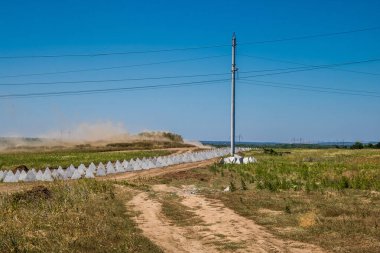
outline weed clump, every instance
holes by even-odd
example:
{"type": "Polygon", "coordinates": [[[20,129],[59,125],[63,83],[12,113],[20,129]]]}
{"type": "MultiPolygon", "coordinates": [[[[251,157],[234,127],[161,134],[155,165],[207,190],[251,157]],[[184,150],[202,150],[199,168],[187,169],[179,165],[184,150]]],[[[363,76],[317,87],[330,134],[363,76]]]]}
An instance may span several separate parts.
{"type": "Polygon", "coordinates": [[[24,192],[17,193],[13,194],[11,198],[13,203],[25,202],[29,202],[43,200],[47,200],[52,198],[52,192],[45,186],[39,185],[41,186],[36,186],[31,189],[24,192]]]}

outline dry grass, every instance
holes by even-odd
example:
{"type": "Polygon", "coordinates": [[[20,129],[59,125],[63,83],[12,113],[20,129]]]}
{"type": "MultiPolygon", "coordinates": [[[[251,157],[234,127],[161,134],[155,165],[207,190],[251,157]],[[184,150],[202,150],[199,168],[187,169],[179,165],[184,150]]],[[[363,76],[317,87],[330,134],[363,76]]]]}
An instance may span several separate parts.
{"type": "Polygon", "coordinates": [[[161,252],[159,248],[142,235],[126,212],[123,201],[116,197],[113,185],[109,183],[85,180],[74,182],[57,182],[47,187],[41,186],[28,191],[7,195],[0,195],[0,215],[1,219],[0,226],[0,252],[161,252]]]}
{"type": "Polygon", "coordinates": [[[172,193],[161,194],[158,199],[162,206],[162,212],[174,225],[181,226],[192,226],[195,224],[200,225],[203,223],[202,219],[195,214],[191,209],[184,205],[180,203],[181,201],[180,197],[172,193]]]}
{"type": "Polygon", "coordinates": [[[152,180],[152,184],[161,183],[173,185],[196,185],[205,196],[221,200],[228,207],[240,214],[266,227],[273,233],[282,238],[296,240],[314,244],[333,252],[380,252],[380,194],[379,190],[380,160],[380,150],[331,150],[290,150],[292,154],[286,154],[282,156],[275,156],[256,151],[252,154],[258,159],[260,163],[249,165],[214,165],[206,169],[197,169],[163,176],[152,180]],[[232,185],[237,189],[233,192],[222,192],[223,188],[232,185]]]}

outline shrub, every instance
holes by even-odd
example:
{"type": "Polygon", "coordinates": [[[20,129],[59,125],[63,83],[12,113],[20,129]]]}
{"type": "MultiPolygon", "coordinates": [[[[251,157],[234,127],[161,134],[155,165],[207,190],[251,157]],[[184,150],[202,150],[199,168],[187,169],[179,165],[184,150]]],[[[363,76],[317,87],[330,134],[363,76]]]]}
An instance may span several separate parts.
{"type": "Polygon", "coordinates": [[[351,149],[363,149],[364,147],[362,143],[360,142],[355,142],[351,147],[351,149]]]}

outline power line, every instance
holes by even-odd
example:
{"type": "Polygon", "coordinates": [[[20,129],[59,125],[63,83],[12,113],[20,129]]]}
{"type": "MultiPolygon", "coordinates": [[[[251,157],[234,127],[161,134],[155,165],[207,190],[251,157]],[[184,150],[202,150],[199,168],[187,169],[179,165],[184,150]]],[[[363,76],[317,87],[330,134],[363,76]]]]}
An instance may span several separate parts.
{"type": "Polygon", "coordinates": [[[320,89],[303,88],[295,87],[287,87],[279,85],[269,84],[260,84],[244,81],[240,81],[244,84],[258,86],[268,87],[285,89],[298,90],[303,91],[314,92],[332,94],[336,94],[349,95],[367,97],[375,97],[380,98],[380,95],[365,94],[355,93],[345,92],[335,91],[331,91],[320,89]]]}
{"type": "MultiPolygon", "coordinates": [[[[0,86],[17,86],[40,85],[45,85],[68,84],[72,84],[95,83],[114,82],[131,81],[156,80],[164,79],[187,78],[214,76],[228,75],[231,73],[224,72],[226,73],[217,73],[201,74],[187,75],[165,76],[154,77],[132,78],[111,79],[97,80],[90,80],[68,81],[40,82],[11,83],[0,83],[0,86]]],[[[376,61],[380,61],[380,59],[367,59],[369,60],[355,61],[340,63],[329,64],[317,65],[313,65],[313,67],[292,67],[286,68],[264,69],[260,70],[240,71],[240,73],[249,73],[272,72],[276,73],[267,73],[250,76],[244,76],[240,78],[256,77],[276,75],[283,74],[299,72],[304,71],[309,71],[319,69],[328,68],[338,66],[356,64],[372,62],[376,61]],[[277,71],[283,71],[281,72],[275,72],[277,71]]]]}
{"type": "Polygon", "coordinates": [[[278,85],[282,85],[291,86],[308,88],[325,90],[332,91],[344,92],[353,93],[365,93],[369,94],[380,95],[380,93],[373,91],[363,90],[359,90],[343,89],[326,87],[309,85],[297,84],[284,82],[280,82],[266,81],[253,79],[245,79],[243,80],[244,82],[248,81],[252,81],[262,83],[273,84],[278,85]]]}
{"type": "Polygon", "coordinates": [[[375,27],[358,29],[345,31],[328,33],[324,33],[309,35],[304,35],[291,37],[278,39],[268,40],[256,41],[239,43],[239,45],[243,45],[262,44],[273,43],[289,41],[309,39],[323,37],[328,37],[340,35],[369,31],[380,30],[379,26],[375,27]]]}
{"type": "Polygon", "coordinates": [[[128,91],[141,90],[154,89],[171,88],[176,87],[197,86],[217,83],[222,82],[228,81],[231,79],[218,79],[214,80],[210,80],[200,81],[189,82],[177,83],[158,85],[136,86],[130,87],[110,88],[104,89],[80,90],[76,91],[68,91],[48,92],[26,93],[6,94],[0,95],[0,99],[17,98],[43,97],[59,96],[78,95],[83,95],[99,93],[104,93],[117,92],[128,91]]]}
{"type": "MultiPolygon", "coordinates": [[[[187,75],[165,76],[154,77],[132,78],[111,79],[95,80],[87,80],[65,81],[43,82],[35,82],[13,83],[0,83],[0,86],[18,86],[39,85],[44,85],[67,84],[75,84],[92,83],[115,82],[128,81],[132,81],[155,80],[166,79],[185,78],[189,78],[200,77],[211,76],[230,75],[229,71],[224,73],[219,73],[201,74],[187,75]]],[[[251,73],[268,72],[288,70],[299,69],[305,69],[305,67],[293,67],[291,68],[285,68],[267,69],[259,70],[243,71],[239,73],[251,73]]]]}
{"type": "Polygon", "coordinates": [[[163,52],[184,51],[193,50],[206,49],[215,48],[226,47],[230,45],[226,45],[220,44],[222,45],[209,45],[193,47],[177,48],[166,49],[152,50],[133,51],[115,52],[90,53],[82,54],[68,54],[46,55],[35,55],[13,56],[0,56],[0,59],[16,59],[37,58],[53,58],[74,57],[97,57],[102,56],[123,55],[137,54],[158,53],[163,52]]]}
{"type": "MultiPolygon", "coordinates": [[[[187,75],[165,76],[154,77],[132,78],[111,79],[95,80],[87,80],[65,81],[43,82],[35,82],[13,83],[0,83],[0,86],[18,86],[39,85],[44,85],[67,84],[75,84],[92,83],[115,82],[128,81],[132,81],[155,80],[166,79],[185,78],[189,78],[200,77],[211,76],[230,75],[229,71],[224,73],[219,73],[201,74],[187,75]]],[[[267,69],[259,70],[243,71],[239,73],[251,73],[268,72],[288,70],[299,69],[307,69],[304,67],[293,67],[291,68],[283,68],[267,69]]]]}
{"type": "MultiPolygon", "coordinates": [[[[95,83],[113,82],[132,81],[155,80],[167,79],[184,78],[204,77],[207,76],[211,76],[230,75],[229,71],[224,73],[219,73],[201,74],[187,75],[165,76],[152,77],[132,78],[111,79],[93,80],[87,80],[65,81],[43,82],[35,82],[13,83],[0,83],[0,86],[17,86],[40,85],[44,85],[67,84],[72,84],[95,83]]],[[[309,67],[291,67],[289,68],[284,68],[266,69],[258,70],[242,71],[239,73],[252,73],[269,72],[289,70],[309,70],[309,67]]]]}
{"type": "Polygon", "coordinates": [[[18,86],[39,85],[45,85],[66,84],[74,84],[95,83],[113,82],[134,81],[155,80],[169,79],[186,78],[204,77],[211,76],[231,75],[227,72],[224,73],[218,73],[202,74],[188,75],[166,76],[153,77],[133,78],[109,79],[95,80],[89,80],[71,81],[67,81],[45,82],[37,82],[15,83],[0,83],[0,86],[18,86]]]}
{"type": "Polygon", "coordinates": [[[268,73],[256,75],[248,76],[244,76],[241,78],[258,77],[265,76],[269,76],[283,74],[293,73],[297,72],[310,71],[320,69],[328,68],[336,66],[341,66],[357,64],[367,63],[380,61],[380,58],[374,58],[376,59],[371,59],[359,61],[355,61],[340,63],[333,64],[317,65],[315,67],[295,69],[295,70],[284,71],[282,72],[268,73]]]}
{"type": "MultiPolygon", "coordinates": [[[[71,54],[36,55],[10,56],[0,56],[0,59],[15,59],[38,58],[52,58],[75,57],[97,57],[101,56],[124,55],[137,54],[158,53],[163,52],[184,51],[205,49],[227,47],[232,46],[228,44],[217,44],[215,45],[205,45],[192,47],[174,48],[151,50],[132,51],[114,52],[87,53],[81,54],[71,54]]],[[[347,34],[378,30],[380,29],[380,27],[368,27],[370,28],[365,28],[343,31],[338,32],[324,33],[308,35],[303,35],[285,38],[282,38],[270,40],[255,41],[239,43],[239,45],[266,44],[271,43],[282,42],[287,41],[300,40],[316,38],[323,37],[328,37],[347,34]]]]}
{"type": "MultiPolygon", "coordinates": [[[[306,64],[292,61],[273,59],[259,56],[255,56],[243,54],[239,54],[240,56],[252,58],[265,60],[268,61],[278,62],[292,64],[299,65],[307,67],[314,67],[318,65],[314,65],[306,64]]],[[[376,76],[380,76],[380,73],[375,73],[367,72],[352,70],[342,69],[338,68],[328,67],[328,69],[331,69],[337,71],[351,72],[354,73],[370,75],[376,76]]]]}
{"type": "Polygon", "coordinates": [[[136,67],[147,66],[172,63],[185,62],[203,60],[207,59],[223,57],[224,57],[229,55],[216,55],[214,56],[201,57],[195,58],[191,58],[175,60],[156,62],[138,64],[128,65],[122,65],[109,67],[95,68],[79,69],[75,70],[59,71],[52,72],[36,73],[25,74],[11,75],[0,76],[0,78],[14,78],[19,77],[36,76],[51,75],[60,74],[75,73],[84,72],[99,71],[115,69],[119,69],[136,67]]]}

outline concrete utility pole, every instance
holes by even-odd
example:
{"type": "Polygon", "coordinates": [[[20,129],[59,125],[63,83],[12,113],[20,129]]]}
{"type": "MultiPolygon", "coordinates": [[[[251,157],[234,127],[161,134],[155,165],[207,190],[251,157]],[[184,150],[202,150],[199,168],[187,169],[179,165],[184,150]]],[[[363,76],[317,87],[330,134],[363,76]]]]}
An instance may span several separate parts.
{"type": "Polygon", "coordinates": [[[236,54],[236,39],[235,32],[232,37],[232,76],[231,95],[231,156],[234,156],[235,152],[235,73],[237,70],[235,62],[236,54]]]}

